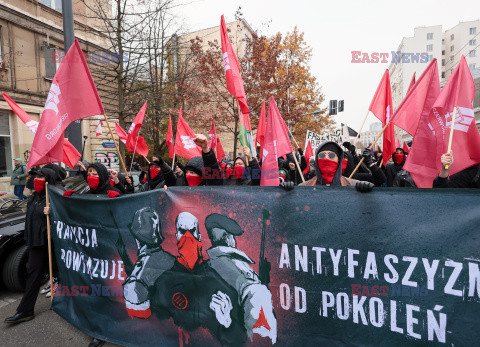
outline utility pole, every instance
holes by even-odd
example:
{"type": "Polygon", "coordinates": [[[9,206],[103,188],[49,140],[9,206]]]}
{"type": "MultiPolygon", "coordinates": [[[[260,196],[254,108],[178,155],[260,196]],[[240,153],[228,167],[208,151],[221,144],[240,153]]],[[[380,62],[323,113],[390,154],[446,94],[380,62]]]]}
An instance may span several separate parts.
{"type": "MultiPolygon", "coordinates": [[[[62,0],[63,29],[64,37],[64,48],[65,54],[73,43],[74,39],[74,30],[73,7],[72,0],[62,0]]],[[[66,131],[66,135],[69,140],[80,153],[82,150],[82,139],[81,124],[81,120],[77,120],[69,125],[66,131]]]]}

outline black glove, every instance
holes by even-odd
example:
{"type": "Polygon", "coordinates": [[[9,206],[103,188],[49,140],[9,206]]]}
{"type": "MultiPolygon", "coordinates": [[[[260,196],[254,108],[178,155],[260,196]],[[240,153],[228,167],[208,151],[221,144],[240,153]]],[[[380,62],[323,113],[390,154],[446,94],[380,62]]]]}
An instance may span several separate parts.
{"type": "Polygon", "coordinates": [[[304,154],[304,152],[302,148],[298,148],[298,152],[300,155],[301,156],[305,155],[304,154]]]}
{"type": "Polygon", "coordinates": [[[352,155],[352,156],[356,156],[356,147],[354,145],[350,145],[350,146],[349,150],[352,155]]]}
{"type": "Polygon", "coordinates": [[[371,192],[373,189],[375,185],[373,183],[365,181],[358,181],[355,186],[356,190],[362,193],[364,193],[371,192]]]}
{"type": "Polygon", "coordinates": [[[159,154],[158,156],[155,156],[152,158],[152,162],[156,162],[158,165],[158,166],[162,167],[165,163],[163,159],[159,154]]]}
{"type": "Polygon", "coordinates": [[[365,158],[364,161],[367,166],[370,166],[372,163],[372,159],[371,150],[367,148],[362,152],[362,156],[365,158]]]}
{"type": "Polygon", "coordinates": [[[348,150],[350,150],[351,143],[349,142],[344,142],[342,145],[348,150]]]}
{"type": "Polygon", "coordinates": [[[287,181],[284,181],[280,183],[279,187],[280,187],[286,190],[286,191],[290,191],[293,190],[295,185],[294,182],[290,181],[286,182],[287,181]]]}

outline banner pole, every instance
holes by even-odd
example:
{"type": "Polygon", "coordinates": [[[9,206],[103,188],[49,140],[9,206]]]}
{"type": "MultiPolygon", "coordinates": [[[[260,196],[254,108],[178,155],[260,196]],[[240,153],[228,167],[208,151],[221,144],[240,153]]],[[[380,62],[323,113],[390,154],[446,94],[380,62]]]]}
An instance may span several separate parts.
{"type": "MultiPolygon", "coordinates": [[[[245,134],[245,127],[243,121],[243,117],[238,99],[237,98],[238,111],[240,122],[240,126],[242,134],[243,144],[243,146],[247,146],[247,144],[245,134]]],[[[248,160],[246,160],[246,161],[246,165],[248,168],[249,164],[248,160]]],[[[254,154],[252,153],[251,153],[252,155],[254,154]]],[[[237,155],[235,154],[234,154],[235,156],[237,155]]]]}
{"type": "MultiPolygon", "coordinates": [[[[46,215],[47,221],[47,237],[48,247],[49,269],[49,277],[50,289],[51,297],[50,295],[51,303],[53,300],[53,277],[52,260],[52,256],[51,237],[50,216],[49,214],[46,215]]],[[[48,182],[45,183],[46,195],[46,207],[50,207],[48,188],[48,182]]]]}
{"type": "Polygon", "coordinates": [[[105,113],[104,116],[108,128],[114,144],[118,155],[121,166],[125,173],[126,174],[128,174],[125,164],[121,155],[116,141],[113,134],[112,130],[108,121],[108,118],[105,113]]]}
{"type": "Polygon", "coordinates": [[[142,155],[145,160],[146,160],[149,165],[150,163],[150,162],[147,158],[147,157],[142,155]]]}
{"type": "Polygon", "coordinates": [[[172,170],[173,170],[175,163],[176,155],[174,152],[174,156],[172,162],[172,170]]]}
{"type": "Polygon", "coordinates": [[[291,132],[289,127],[287,125],[287,128],[292,138],[296,144],[297,146],[297,151],[299,147],[300,148],[301,148],[291,132]]]}
{"type": "Polygon", "coordinates": [[[359,137],[364,125],[369,113],[369,111],[368,109],[366,116],[365,116],[360,128],[354,141],[353,145],[356,145],[356,143],[359,137]]]}
{"type": "MultiPolygon", "coordinates": [[[[374,141],[370,146],[369,149],[372,150],[372,149],[380,137],[384,132],[386,128],[390,123],[389,121],[383,128],[374,141]]],[[[351,174],[348,178],[352,178],[352,177],[356,172],[360,166],[363,162],[365,158],[363,156],[362,158],[355,168],[351,174]]],[[[383,162],[383,157],[382,159],[382,164],[383,162]]]]}
{"type": "MultiPolygon", "coordinates": [[[[453,137],[455,122],[457,111],[457,107],[454,107],[452,119],[450,132],[449,137],[448,149],[447,153],[452,154],[451,148],[452,148],[453,137]]],[[[450,165],[445,165],[445,169],[447,169],[447,171],[450,167],[450,165]]]]}
{"type": "Polygon", "coordinates": [[[297,159],[295,153],[292,153],[293,157],[294,157],[295,163],[297,168],[300,173],[300,175],[303,183],[304,181],[305,183],[305,177],[304,179],[303,173],[300,167],[297,159]]]}

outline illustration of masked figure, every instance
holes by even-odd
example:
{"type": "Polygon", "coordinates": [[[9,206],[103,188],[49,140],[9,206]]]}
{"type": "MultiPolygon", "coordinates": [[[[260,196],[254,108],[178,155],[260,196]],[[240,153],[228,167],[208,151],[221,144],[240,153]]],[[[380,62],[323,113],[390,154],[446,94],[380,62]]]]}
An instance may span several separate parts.
{"type": "Polygon", "coordinates": [[[138,248],[138,258],[135,264],[132,272],[127,278],[123,286],[125,302],[128,313],[131,317],[147,318],[151,315],[150,302],[150,296],[149,292],[158,277],[174,265],[175,257],[162,249],[161,244],[164,239],[161,233],[159,215],[152,209],[148,207],[136,211],[132,222],[130,226],[130,231],[136,240],[138,248]]]}
{"type": "Polygon", "coordinates": [[[152,309],[159,319],[173,318],[175,324],[185,330],[192,331],[200,327],[207,328],[214,337],[223,345],[243,345],[246,339],[246,332],[243,326],[243,318],[239,305],[236,291],[229,285],[210,267],[203,261],[201,237],[198,224],[198,219],[190,213],[182,212],[177,216],[175,224],[177,244],[179,255],[170,269],[162,274],[156,281],[151,296],[152,309]]]}
{"type": "Polygon", "coordinates": [[[236,221],[220,214],[215,213],[209,215],[205,220],[205,224],[212,247],[206,251],[209,256],[208,264],[229,284],[237,290],[239,302],[243,311],[244,324],[248,336],[251,340],[254,333],[271,339],[272,343],[275,343],[277,338],[277,321],[273,309],[271,293],[266,285],[262,284],[257,274],[249,265],[255,263],[243,252],[236,248],[236,243],[235,236],[239,236],[244,233],[236,221]]]}

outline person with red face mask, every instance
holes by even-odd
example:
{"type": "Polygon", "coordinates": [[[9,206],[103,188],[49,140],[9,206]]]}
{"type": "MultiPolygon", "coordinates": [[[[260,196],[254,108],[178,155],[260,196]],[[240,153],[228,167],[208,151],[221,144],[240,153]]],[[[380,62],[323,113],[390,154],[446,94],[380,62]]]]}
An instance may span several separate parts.
{"type": "Polygon", "coordinates": [[[166,186],[175,186],[177,180],[174,173],[169,165],[165,163],[163,159],[160,155],[155,155],[157,156],[153,156],[152,161],[150,162],[148,171],[146,175],[146,181],[142,186],[139,191],[143,192],[158,189],[162,189],[166,186]]]}
{"type": "Polygon", "coordinates": [[[403,168],[407,156],[405,152],[402,148],[396,148],[396,152],[392,154],[392,163],[388,163],[385,168],[386,172],[387,183],[387,187],[392,187],[396,176],[403,168]]]}
{"type": "MultiPolygon", "coordinates": [[[[88,185],[90,189],[84,194],[106,195],[110,198],[114,198],[123,194],[118,188],[113,187],[109,179],[110,178],[110,174],[106,167],[102,164],[98,163],[93,163],[88,166],[87,171],[87,175],[86,180],[88,185]]],[[[67,190],[64,194],[64,196],[71,196],[77,192],[72,190],[67,190]]]]}
{"type": "Polygon", "coordinates": [[[5,323],[11,324],[15,324],[30,320],[34,318],[34,309],[44,275],[48,268],[47,215],[50,207],[46,207],[46,183],[62,189],[61,185],[56,184],[56,171],[46,168],[37,168],[28,172],[33,178],[34,190],[28,201],[26,215],[24,236],[28,250],[28,260],[26,284],[24,294],[14,316],[5,319],[5,323]]]}
{"type": "Polygon", "coordinates": [[[316,160],[315,165],[316,176],[306,182],[301,184],[303,186],[313,186],[317,185],[336,186],[355,186],[358,192],[368,192],[372,190],[375,184],[368,182],[355,180],[342,176],[342,165],[344,157],[344,153],[341,147],[334,142],[325,142],[317,148],[315,155],[316,160]]]}
{"type": "Polygon", "coordinates": [[[258,186],[260,185],[261,171],[260,167],[256,158],[252,158],[250,150],[246,145],[243,149],[244,156],[238,156],[235,160],[232,174],[229,179],[226,179],[224,183],[226,185],[245,185],[258,186]],[[246,165],[248,160],[248,166],[246,165]]]}

